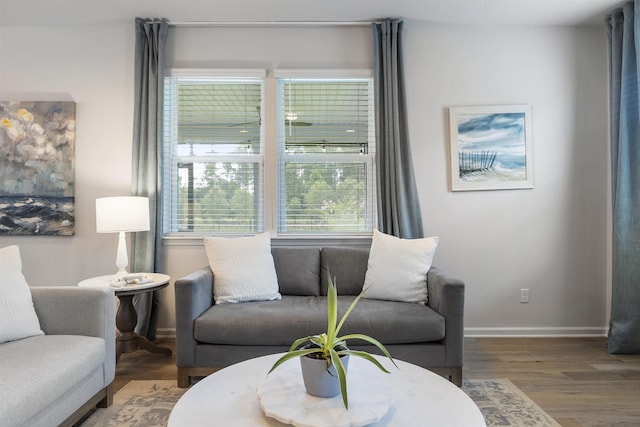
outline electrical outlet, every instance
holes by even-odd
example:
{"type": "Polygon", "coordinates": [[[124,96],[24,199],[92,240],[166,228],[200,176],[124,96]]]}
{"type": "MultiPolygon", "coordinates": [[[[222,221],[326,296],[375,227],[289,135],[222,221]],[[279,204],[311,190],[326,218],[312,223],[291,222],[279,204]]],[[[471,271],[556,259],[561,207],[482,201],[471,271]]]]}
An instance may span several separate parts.
{"type": "Polygon", "coordinates": [[[520,294],[520,303],[529,303],[529,289],[527,288],[522,288],[520,294]]]}

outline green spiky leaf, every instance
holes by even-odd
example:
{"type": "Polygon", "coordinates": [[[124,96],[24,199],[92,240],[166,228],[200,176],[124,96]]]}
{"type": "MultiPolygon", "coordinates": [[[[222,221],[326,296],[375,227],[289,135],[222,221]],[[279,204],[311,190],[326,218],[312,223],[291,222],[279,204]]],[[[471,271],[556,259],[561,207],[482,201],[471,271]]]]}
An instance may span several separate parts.
{"type": "Polygon", "coordinates": [[[285,362],[291,359],[319,352],[319,349],[313,348],[309,349],[302,349],[289,352],[286,353],[277,360],[267,374],[267,375],[278,367],[285,362]]]}
{"type": "Polygon", "coordinates": [[[336,350],[332,348],[330,351],[332,364],[334,367],[338,375],[343,403],[346,409],[348,410],[348,395],[347,390],[346,371],[341,359],[336,350]]]}

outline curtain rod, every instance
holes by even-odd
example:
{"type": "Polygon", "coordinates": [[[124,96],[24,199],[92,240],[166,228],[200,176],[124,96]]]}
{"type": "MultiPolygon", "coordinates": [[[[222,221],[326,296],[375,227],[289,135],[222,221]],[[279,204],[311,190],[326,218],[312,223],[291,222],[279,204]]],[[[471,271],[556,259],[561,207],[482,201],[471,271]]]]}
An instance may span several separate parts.
{"type": "Polygon", "coordinates": [[[247,26],[365,26],[380,22],[378,21],[176,21],[174,22],[170,21],[168,26],[183,27],[205,27],[218,26],[222,27],[247,26]]]}

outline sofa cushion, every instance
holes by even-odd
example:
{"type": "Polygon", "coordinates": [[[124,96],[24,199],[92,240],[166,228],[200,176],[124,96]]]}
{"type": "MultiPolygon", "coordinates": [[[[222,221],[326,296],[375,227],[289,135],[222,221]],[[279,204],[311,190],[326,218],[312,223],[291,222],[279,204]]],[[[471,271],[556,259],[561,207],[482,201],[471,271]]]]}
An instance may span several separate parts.
{"type": "MultiPolygon", "coordinates": [[[[212,344],[235,345],[290,345],[298,338],[326,331],[327,314],[326,297],[284,296],[278,301],[244,303],[241,308],[225,305],[213,306],[200,316],[195,322],[194,336],[197,341],[212,344]]],[[[445,322],[442,316],[427,306],[388,301],[361,299],[347,320],[340,334],[359,333],[370,335],[385,344],[430,342],[444,338],[445,330],[445,322]]],[[[355,297],[351,296],[339,296],[339,316],[343,314],[355,297]]]]}
{"type": "Polygon", "coordinates": [[[19,247],[14,245],[0,248],[0,343],[43,334],[33,303],[31,293],[22,271],[22,266],[19,247]]]}
{"type": "Polygon", "coordinates": [[[428,296],[427,287],[427,273],[431,267],[433,258],[439,239],[438,237],[434,237],[414,239],[403,239],[374,230],[372,242],[364,285],[363,298],[369,298],[426,304],[428,296]]]}
{"type": "Polygon", "coordinates": [[[320,248],[272,248],[272,253],[274,261],[280,293],[284,295],[292,295],[315,296],[320,295],[320,248]]]}
{"type": "Polygon", "coordinates": [[[321,249],[321,295],[327,295],[329,273],[334,280],[339,295],[358,295],[362,290],[367,269],[367,264],[369,256],[369,250],[365,248],[331,247],[326,247],[321,249]]]}
{"type": "Polygon", "coordinates": [[[262,233],[255,236],[238,238],[204,237],[205,250],[214,276],[214,297],[216,304],[279,299],[278,283],[273,258],[271,253],[269,233],[262,233]]]}
{"type": "Polygon", "coordinates": [[[21,425],[24,420],[28,420],[72,390],[81,382],[94,375],[97,370],[101,372],[100,379],[104,382],[104,375],[102,365],[105,358],[105,343],[103,339],[94,337],[70,335],[46,335],[32,337],[10,342],[0,345],[0,377],[11,381],[2,381],[0,405],[0,418],[3,425],[21,425]]]}

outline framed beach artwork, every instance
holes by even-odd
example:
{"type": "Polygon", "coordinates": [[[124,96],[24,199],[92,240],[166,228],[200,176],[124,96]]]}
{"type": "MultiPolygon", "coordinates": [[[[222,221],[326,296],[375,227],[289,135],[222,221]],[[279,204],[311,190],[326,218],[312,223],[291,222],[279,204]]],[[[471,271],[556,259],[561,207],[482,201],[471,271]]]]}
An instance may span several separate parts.
{"type": "Polygon", "coordinates": [[[40,101],[36,102],[14,101],[0,101],[0,235],[44,235],[69,236],[74,234],[75,216],[74,184],[75,172],[74,162],[75,152],[75,103],[66,101],[40,101]]]}
{"type": "Polygon", "coordinates": [[[522,189],[533,188],[533,169],[531,125],[531,108],[528,104],[499,106],[451,107],[449,111],[450,128],[451,176],[451,191],[493,190],[506,189],[522,189]]]}

